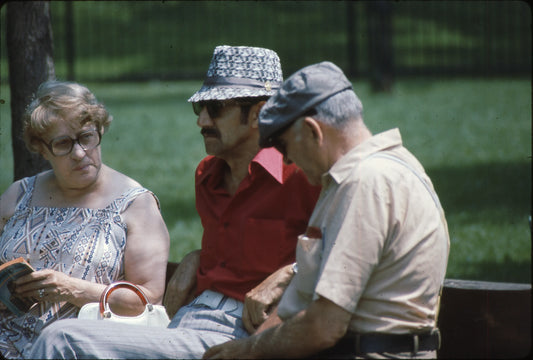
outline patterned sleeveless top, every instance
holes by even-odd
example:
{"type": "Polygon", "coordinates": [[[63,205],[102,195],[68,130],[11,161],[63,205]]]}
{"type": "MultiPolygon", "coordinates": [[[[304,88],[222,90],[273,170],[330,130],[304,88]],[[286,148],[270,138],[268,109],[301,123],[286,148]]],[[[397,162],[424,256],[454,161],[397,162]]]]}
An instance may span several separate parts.
{"type": "MultiPolygon", "coordinates": [[[[21,183],[22,194],[18,200],[14,214],[7,222],[0,236],[0,263],[19,257],[24,257],[36,270],[51,269],[65,273],[72,277],[83,279],[92,282],[107,284],[124,278],[124,256],[127,228],[121,215],[139,195],[147,192],[153,194],[145,188],[131,188],[103,209],[75,208],[61,208],[30,206],[36,177],[25,178],[21,183]]],[[[29,346],[45,325],[55,320],[76,317],[79,308],[67,302],[54,303],[42,302],[33,306],[27,314],[17,317],[7,310],[0,310],[0,352],[6,358],[20,358],[24,347],[29,346]]]]}

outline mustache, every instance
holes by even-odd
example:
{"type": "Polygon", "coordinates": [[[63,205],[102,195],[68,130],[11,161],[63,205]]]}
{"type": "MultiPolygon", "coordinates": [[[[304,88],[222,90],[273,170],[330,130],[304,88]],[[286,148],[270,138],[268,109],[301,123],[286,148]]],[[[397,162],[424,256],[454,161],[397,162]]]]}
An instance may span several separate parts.
{"type": "Polygon", "coordinates": [[[219,131],[215,128],[202,128],[201,130],[201,134],[205,136],[215,136],[219,137],[219,131]]]}

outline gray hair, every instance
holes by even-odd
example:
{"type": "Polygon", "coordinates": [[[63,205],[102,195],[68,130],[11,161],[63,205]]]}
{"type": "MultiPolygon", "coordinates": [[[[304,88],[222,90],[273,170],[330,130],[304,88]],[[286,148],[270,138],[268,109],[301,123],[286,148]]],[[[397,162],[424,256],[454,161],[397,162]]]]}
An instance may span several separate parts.
{"type": "Polygon", "coordinates": [[[353,90],[349,89],[338,93],[330,97],[318,104],[314,107],[317,113],[314,117],[321,122],[341,130],[349,121],[362,118],[363,112],[363,105],[353,90]]]}

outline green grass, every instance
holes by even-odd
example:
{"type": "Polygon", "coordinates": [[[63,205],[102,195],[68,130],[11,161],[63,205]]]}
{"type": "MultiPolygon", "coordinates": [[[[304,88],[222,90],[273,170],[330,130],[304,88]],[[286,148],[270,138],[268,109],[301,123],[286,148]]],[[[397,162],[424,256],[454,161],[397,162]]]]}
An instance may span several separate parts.
{"type": "MultiPolygon", "coordinates": [[[[400,127],[405,144],[424,164],[436,187],[447,215],[451,239],[451,248],[447,277],[495,281],[531,282],[531,234],[528,221],[531,210],[531,92],[530,81],[511,79],[483,80],[426,80],[398,81],[391,94],[373,94],[366,83],[355,83],[355,88],[365,107],[365,119],[372,131],[378,132],[394,127],[400,127]]],[[[185,253],[200,246],[202,228],[194,206],[194,169],[205,153],[195,116],[186,100],[200,85],[200,81],[114,84],[87,84],[112,113],[114,120],[102,143],[104,162],[136,179],[156,193],[161,202],[162,212],[171,235],[171,260],[179,261],[185,253]]],[[[4,191],[11,182],[13,174],[11,155],[9,101],[8,89],[2,85],[0,96],[6,102],[0,105],[0,192],[4,191]]]]}

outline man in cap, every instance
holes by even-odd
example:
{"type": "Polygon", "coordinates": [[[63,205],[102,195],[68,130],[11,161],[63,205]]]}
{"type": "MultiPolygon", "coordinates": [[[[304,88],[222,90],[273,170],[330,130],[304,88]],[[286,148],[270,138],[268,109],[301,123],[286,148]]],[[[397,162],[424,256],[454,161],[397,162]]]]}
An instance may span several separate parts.
{"type": "Polygon", "coordinates": [[[274,51],[264,48],[220,46],[215,49],[203,86],[189,100],[193,106],[208,155],[197,167],[195,179],[196,205],[204,230],[201,249],[186,255],[169,283],[165,299],[168,313],[172,315],[177,311],[167,329],[134,327],[116,323],[93,321],[58,322],[58,326],[46,329],[34,345],[29,358],[63,358],[86,357],[109,358],[198,358],[211,346],[233,339],[244,338],[265,320],[270,309],[276,304],[293,274],[292,265],[298,235],[304,232],[310,215],[316,202],[320,189],[309,184],[304,173],[294,165],[284,164],[282,155],[274,149],[260,149],[259,144],[258,114],[267,99],[282,85],[282,73],[279,58],[274,51]],[[192,293],[193,301],[188,303],[192,293]]]}
{"type": "Polygon", "coordinates": [[[312,356],[338,358],[412,358],[434,358],[440,342],[437,324],[440,290],[444,280],[449,249],[449,238],[444,214],[430,180],[420,163],[403,145],[398,128],[373,136],[362,119],[362,105],[342,71],[330,61],[304,67],[289,78],[261,110],[259,125],[261,146],[278,148],[288,162],[293,162],[303,169],[311,183],[322,184],[322,191],[304,236],[299,237],[296,253],[297,272],[286,289],[276,311],[253,336],[216,346],[206,352],[204,358],[288,358],[312,356]]]}

